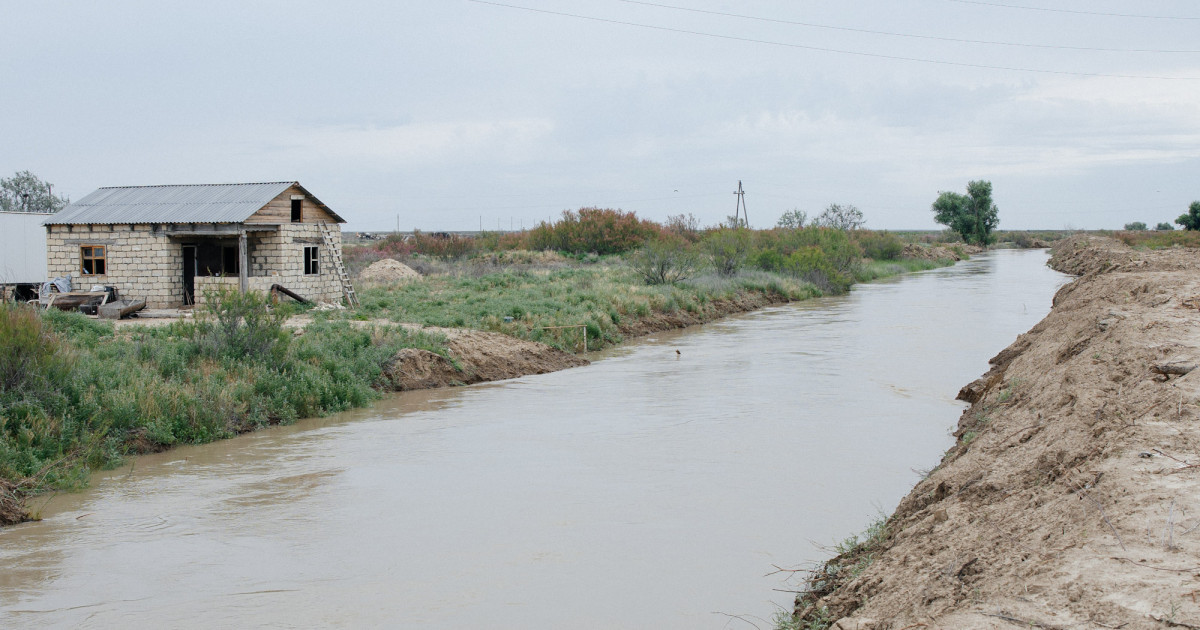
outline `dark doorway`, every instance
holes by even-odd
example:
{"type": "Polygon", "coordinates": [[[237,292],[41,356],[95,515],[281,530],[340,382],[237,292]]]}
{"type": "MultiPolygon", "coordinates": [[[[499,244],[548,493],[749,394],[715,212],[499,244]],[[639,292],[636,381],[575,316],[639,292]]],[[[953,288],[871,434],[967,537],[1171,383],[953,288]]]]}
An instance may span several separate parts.
{"type": "Polygon", "coordinates": [[[195,284],[194,280],[196,273],[196,247],[192,245],[182,245],[183,261],[183,270],[184,304],[189,305],[195,304],[195,284]]]}

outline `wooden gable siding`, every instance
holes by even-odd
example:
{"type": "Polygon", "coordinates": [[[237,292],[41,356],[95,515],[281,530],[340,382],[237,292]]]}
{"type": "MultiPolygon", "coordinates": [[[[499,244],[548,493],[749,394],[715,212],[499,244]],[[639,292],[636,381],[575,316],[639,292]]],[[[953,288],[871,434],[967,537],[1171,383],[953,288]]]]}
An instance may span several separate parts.
{"type": "Polygon", "coordinates": [[[337,223],[329,214],[319,206],[313,203],[311,198],[303,193],[298,187],[292,186],[274,199],[246,220],[245,223],[291,223],[291,196],[296,195],[304,195],[301,208],[303,223],[315,223],[322,220],[332,223],[337,223]]]}

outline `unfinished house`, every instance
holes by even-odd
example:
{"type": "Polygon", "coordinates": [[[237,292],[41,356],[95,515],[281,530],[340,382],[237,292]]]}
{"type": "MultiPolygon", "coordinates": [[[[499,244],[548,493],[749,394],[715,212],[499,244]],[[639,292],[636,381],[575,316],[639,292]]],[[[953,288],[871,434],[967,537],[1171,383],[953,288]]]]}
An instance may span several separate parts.
{"type": "Polygon", "coordinates": [[[342,264],[340,223],[345,221],[297,182],[117,187],[101,188],[71,204],[45,221],[47,272],[52,277],[71,275],[76,286],[113,285],[123,297],[145,299],[149,308],[174,308],[202,302],[207,292],[222,287],[245,290],[268,291],[277,285],[313,302],[339,302],[344,297],[353,303],[354,295],[342,264]]]}

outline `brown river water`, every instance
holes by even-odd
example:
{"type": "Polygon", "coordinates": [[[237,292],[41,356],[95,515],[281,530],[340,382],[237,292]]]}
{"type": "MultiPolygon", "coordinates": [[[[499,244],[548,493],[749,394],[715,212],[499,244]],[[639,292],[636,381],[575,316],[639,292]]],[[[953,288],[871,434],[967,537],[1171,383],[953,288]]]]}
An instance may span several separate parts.
{"type": "Polygon", "coordinates": [[[689,330],[642,339],[594,356],[592,366],[491,384],[395,395],[364,409],[138,459],[123,468],[97,474],[89,490],[36,502],[45,520],[0,530],[0,627],[160,628],[321,627],[482,628],[769,628],[773,612],[789,607],[797,581],[772,571],[829,557],[824,547],[864,527],[881,511],[889,512],[953,441],[948,434],[965,405],[953,400],[958,389],[987,370],[987,360],[1047,314],[1053,292],[1068,278],[1046,268],[1043,251],[997,251],[948,268],[856,287],[850,294],[768,309],[689,330]]]}

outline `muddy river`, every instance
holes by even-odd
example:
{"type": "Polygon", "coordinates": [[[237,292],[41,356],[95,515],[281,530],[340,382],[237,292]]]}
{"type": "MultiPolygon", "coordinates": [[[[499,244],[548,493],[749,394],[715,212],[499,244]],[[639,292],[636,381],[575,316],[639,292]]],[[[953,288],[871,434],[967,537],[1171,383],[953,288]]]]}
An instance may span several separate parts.
{"type": "Polygon", "coordinates": [[[948,434],[964,406],[953,399],[958,389],[985,371],[988,359],[1047,314],[1053,292],[1066,278],[1046,268],[1044,251],[999,251],[949,268],[856,287],[852,294],[766,310],[678,333],[659,335],[595,356],[592,366],[482,386],[397,395],[366,409],[140,459],[121,469],[98,474],[89,490],[37,502],[45,520],[0,531],[0,627],[132,627],[681,628],[767,628],[773,612],[789,605],[797,582],[773,571],[827,557],[821,547],[861,529],[881,511],[889,511],[952,442],[948,434]]]}

